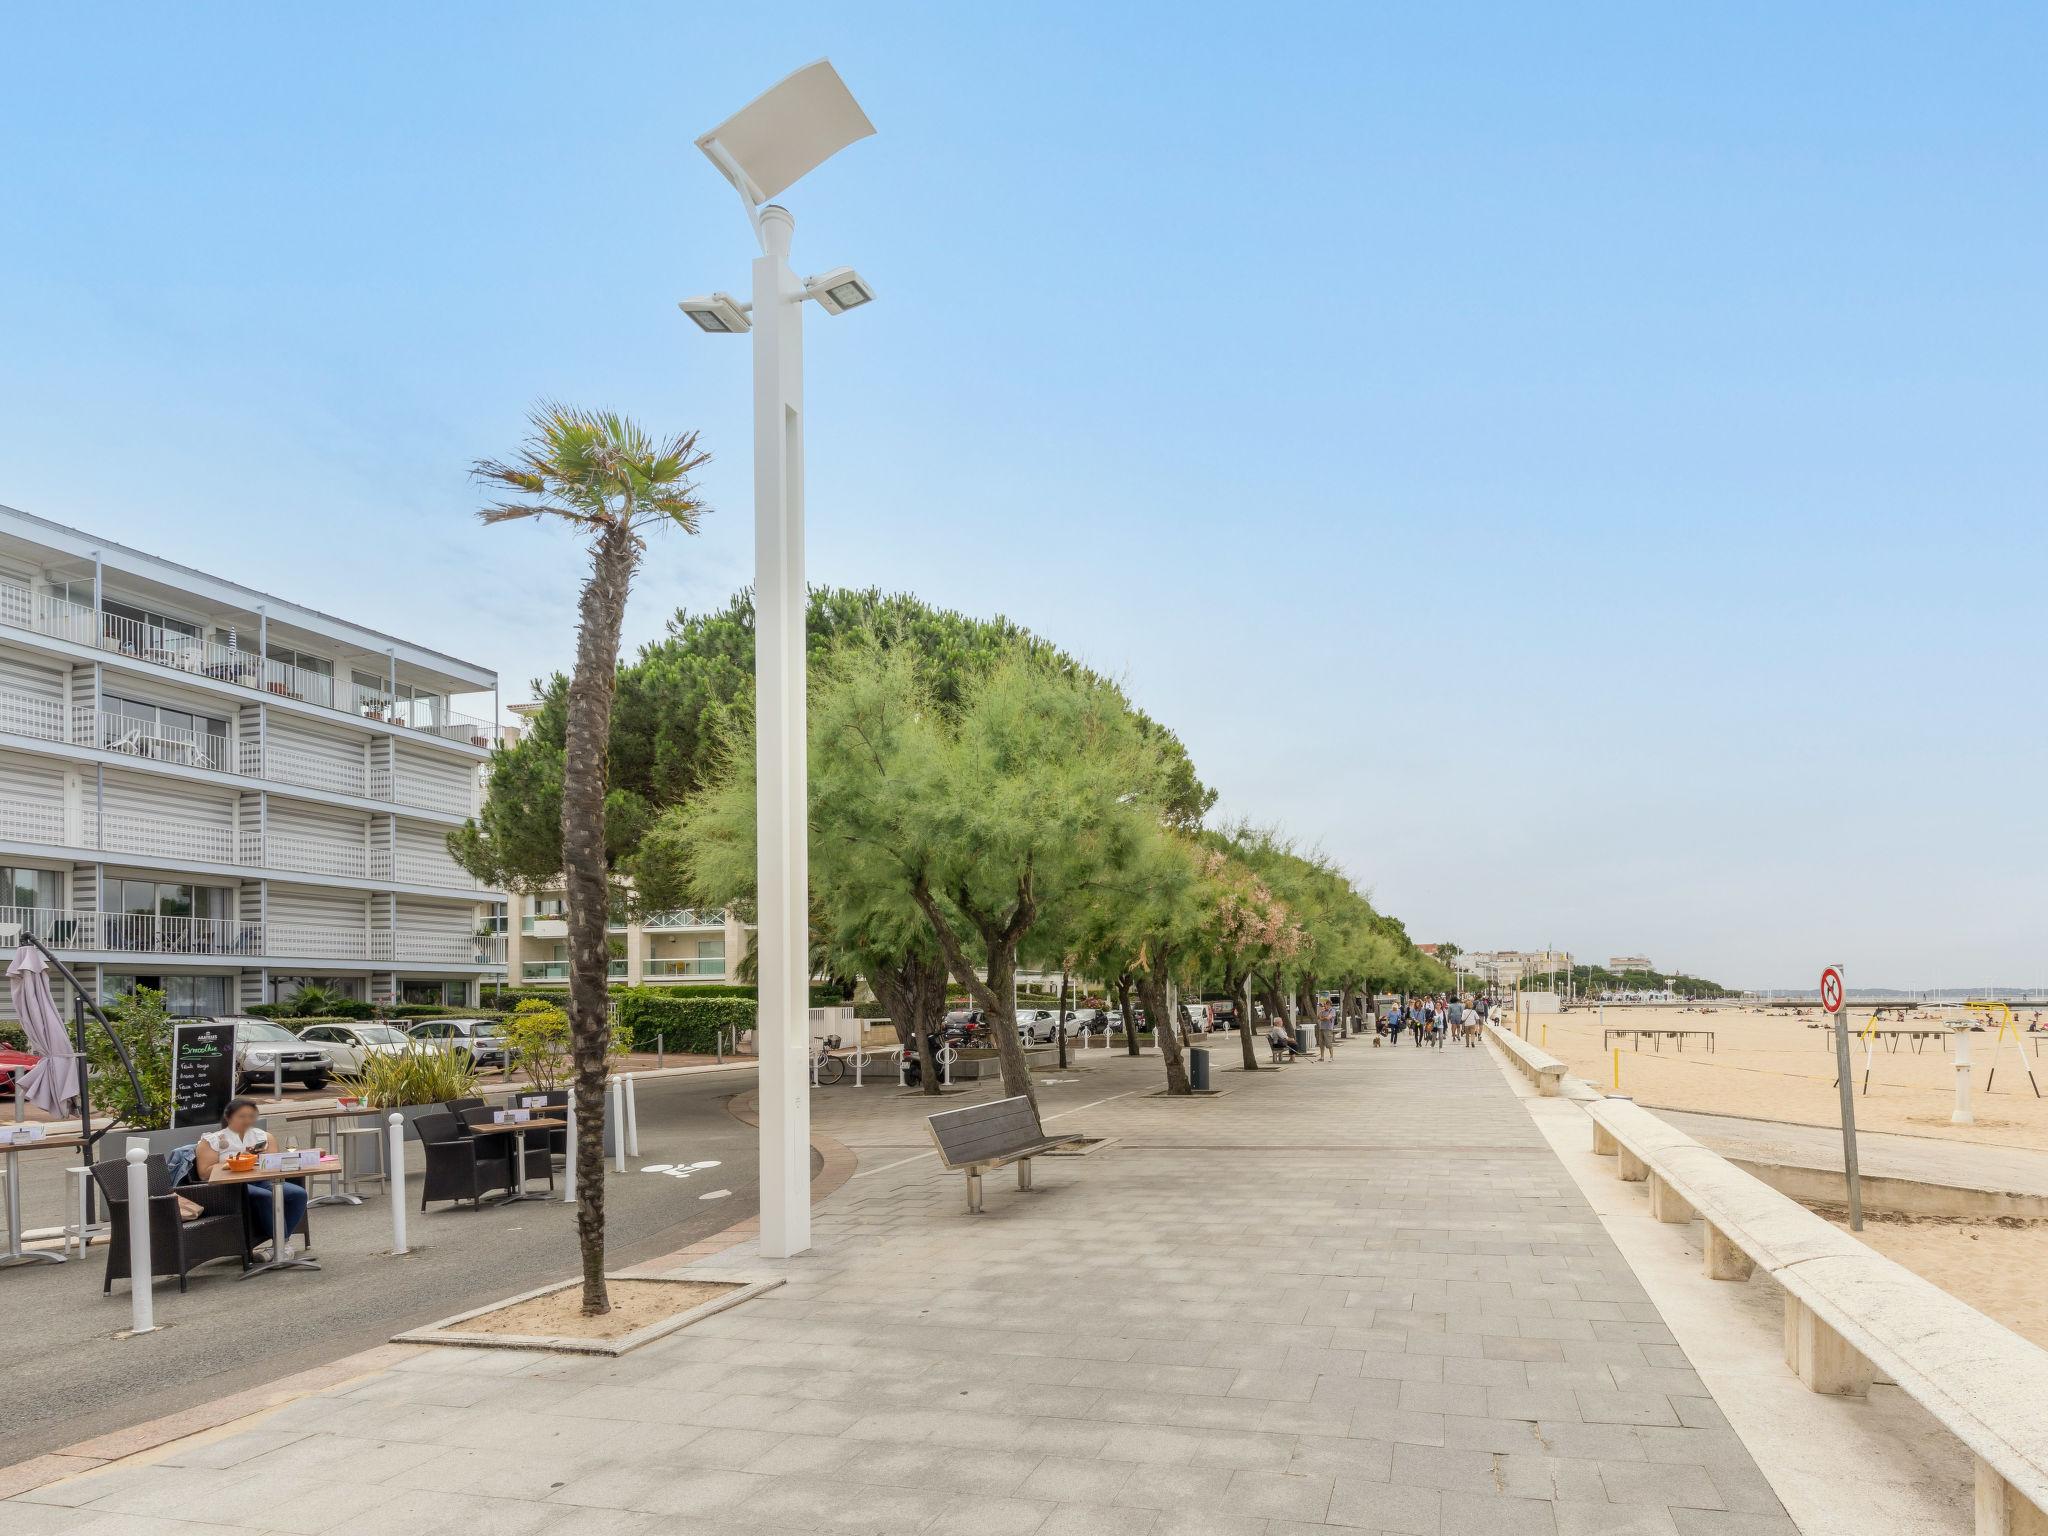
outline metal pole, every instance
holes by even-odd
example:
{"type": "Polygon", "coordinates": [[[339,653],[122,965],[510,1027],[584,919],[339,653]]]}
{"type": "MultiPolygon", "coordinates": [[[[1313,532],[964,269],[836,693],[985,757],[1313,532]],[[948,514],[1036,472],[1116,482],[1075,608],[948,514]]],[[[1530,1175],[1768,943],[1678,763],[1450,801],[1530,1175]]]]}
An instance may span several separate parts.
{"type": "Polygon", "coordinates": [[[805,1090],[808,1022],[808,909],[804,526],[802,443],[802,291],[788,262],[794,221],[786,209],[772,203],[760,209],[757,222],[763,253],[752,266],[755,458],[758,980],[760,1243],[765,1258],[787,1258],[810,1248],[809,1159],[809,1096],[805,1090]]]}
{"type": "Polygon", "coordinates": [[[625,1114],[624,1121],[626,1150],[631,1157],[640,1156],[637,1131],[637,1097],[635,1076],[629,1073],[624,1077],[623,1088],[625,1103],[625,1114]]]}
{"type": "Polygon", "coordinates": [[[408,1251],[406,1225],[406,1196],[404,1165],[404,1123],[401,1113],[394,1112],[388,1117],[387,1174],[387,1187],[392,1205],[393,1255],[405,1255],[408,1251]]]}
{"type": "Polygon", "coordinates": [[[658,1069],[665,1069],[665,1034],[657,1034],[657,1063],[658,1069]]]}
{"type": "Polygon", "coordinates": [[[623,1109],[624,1097],[621,1079],[615,1076],[610,1081],[610,1097],[608,1107],[608,1123],[614,1140],[616,1170],[622,1173],[627,1170],[627,1143],[623,1109]]]}
{"type": "Polygon", "coordinates": [[[1840,994],[1833,1018],[1838,1072],[1845,1174],[1851,1229],[1862,1231],[1862,1208],[1854,1117],[1854,1091],[1851,1079],[1850,1052],[1846,1023],[1848,1000],[1845,970],[1839,964],[1833,967],[1840,979],[1840,994]]]}
{"type": "Polygon", "coordinates": [[[154,1331],[152,1286],[153,1266],[150,1248],[148,1154],[146,1142],[132,1138],[126,1150],[127,1169],[126,1174],[130,1253],[131,1309],[131,1333],[138,1334],[154,1331]]]}
{"type": "Polygon", "coordinates": [[[577,1198],[576,1187],[576,1174],[578,1153],[575,1094],[572,1090],[567,1097],[566,1110],[566,1149],[563,1203],[575,1204],[577,1198]]]}

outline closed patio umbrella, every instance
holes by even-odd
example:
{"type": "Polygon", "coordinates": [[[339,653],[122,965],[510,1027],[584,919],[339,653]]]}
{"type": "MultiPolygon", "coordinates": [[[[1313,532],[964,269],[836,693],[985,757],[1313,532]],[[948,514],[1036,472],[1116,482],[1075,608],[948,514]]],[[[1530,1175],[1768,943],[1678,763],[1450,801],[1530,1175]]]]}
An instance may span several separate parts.
{"type": "Polygon", "coordinates": [[[36,1065],[17,1077],[17,1092],[53,1116],[63,1114],[79,1100],[77,1058],[49,986],[46,957],[37,949],[25,943],[16,951],[7,973],[13,1009],[24,1030],[29,1048],[41,1058],[36,1065]]]}

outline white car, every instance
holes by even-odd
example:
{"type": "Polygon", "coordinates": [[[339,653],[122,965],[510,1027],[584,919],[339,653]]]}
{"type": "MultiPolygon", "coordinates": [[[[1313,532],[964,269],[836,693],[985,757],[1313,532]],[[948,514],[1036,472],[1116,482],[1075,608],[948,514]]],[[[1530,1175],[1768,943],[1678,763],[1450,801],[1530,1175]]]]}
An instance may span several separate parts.
{"type": "Polygon", "coordinates": [[[324,1087],[332,1070],[330,1059],[322,1046],[301,1041],[291,1030],[273,1022],[249,1016],[225,1016],[207,1021],[233,1027],[236,1032],[236,1092],[290,1083],[314,1090],[324,1087]]]}
{"type": "Polygon", "coordinates": [[[1021,1042],[1027,1045],[1053,1043],[1059,1036],[1058,1016],[1054,1011],[1043,1009],[1021,1010],[1018,1015],[1018,1029],[1021,1042]]]}
{"type": "Polygon", "coordinates": [[[369,1058],[378,1055],[400,1055],[413,1046],[413,1042],[402,1032],[389,1024],[368,1022],[362,1023],[312,1025],[299,1032],[300,1041],[317,1045],[324,1049],[335,1071],[353,1075],[363,1071],[369,1058]]]}
{"type": "Polygon", "coordinates": [[[423,1021],[412,1026],[405,1032],[411,1042],[423,1048],[466,1053],[477,1067],[494,1066],[508,1069],[509,1057],[499,1024],[491,1020],[438,1018],[423,1021]]]}

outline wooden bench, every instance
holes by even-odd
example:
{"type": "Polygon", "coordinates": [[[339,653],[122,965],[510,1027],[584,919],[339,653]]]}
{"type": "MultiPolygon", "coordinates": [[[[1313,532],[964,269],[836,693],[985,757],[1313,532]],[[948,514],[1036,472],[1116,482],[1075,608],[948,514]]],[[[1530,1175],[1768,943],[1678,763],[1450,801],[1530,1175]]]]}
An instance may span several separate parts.
{"type": "Polygon", "coordinates": [[[1564,1063],[1509,1031],[1489,1023],[1484,1026],[1487,1033],[1515,1067],[1532,1081],[1540,1096],[1557,1097],[1566,1069],[1564,1063]]]}
{"type": "Polygon", "coordinates": [[[1881,1375],[1897,1385],[1961,1440],[1975,1458],[1976,1529],[1980,1536],[2048,1536],[2048,1353],[1870,1248],[1626,1098],[1604,1098],[1588,1105],[1595,1154],[1615,1156],[1620,1179],[1648,1184],[1652,1217],[1666,1223],[1703,1222],[1703,1267],[1709,1279],[1746,1280],[1759,1267],[1783,1292],[1785,1362],[1812,1391],[1861,1397],[1881,1375]]]}
{"type": "Polygon", "coordinates": [[[966,1174],[968,1211],[976,1214],[982,1210],[982,1172],[1013,1163],[1017,1164],[1019,1190],[1031,1190],[1031,1157],[1083,1139],[1077,1134],[1047,1136],[1031,1100],[1021,1095],[945,1111],[927,1117],[929,1127],[943,1167],[966,1174]]]}

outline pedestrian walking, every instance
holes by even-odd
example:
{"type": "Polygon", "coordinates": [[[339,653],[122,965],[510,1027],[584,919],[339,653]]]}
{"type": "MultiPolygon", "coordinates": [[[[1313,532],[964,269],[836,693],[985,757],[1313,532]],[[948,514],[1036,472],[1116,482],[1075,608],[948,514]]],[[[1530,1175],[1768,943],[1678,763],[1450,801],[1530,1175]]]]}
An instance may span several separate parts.
{"type": "Polygon", "coordinates": [[[1318,1061],[1334,1061],[1336,1018],[1334,1004],[1326,1000],[1319,1007],[1316,1024],[1316,1031],[1318,1050],[1318,1061]]]}

